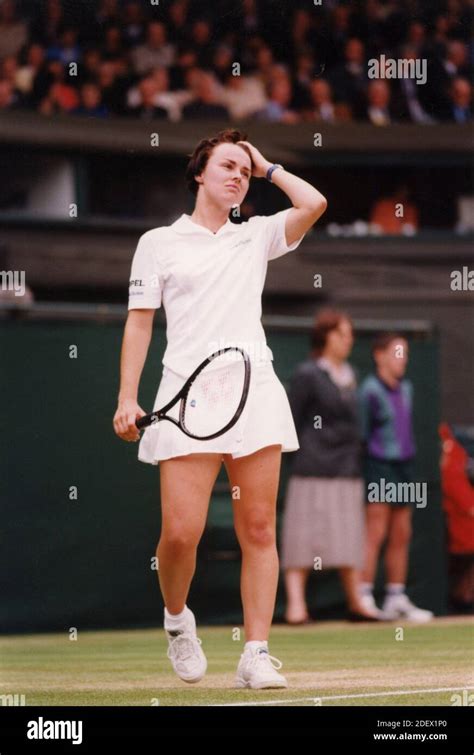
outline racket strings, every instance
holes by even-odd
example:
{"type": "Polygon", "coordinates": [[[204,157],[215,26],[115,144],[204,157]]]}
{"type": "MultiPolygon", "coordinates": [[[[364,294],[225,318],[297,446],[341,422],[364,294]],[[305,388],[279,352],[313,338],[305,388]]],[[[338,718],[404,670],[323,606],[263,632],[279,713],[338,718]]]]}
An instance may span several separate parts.
{"type": "Polygon", "coordinates": [[[191,387],[187,396],[184,414],[184,424],[188,431],[196,435],[206,435],[214,433],[231,421],[238,409],[243,394],[245,375],[245,369],[243,359],[230,365],[223,362],[223,366],[217,369],[215,364],[212,365],[213,369],[204,369],[197,377],[191,387]]]}

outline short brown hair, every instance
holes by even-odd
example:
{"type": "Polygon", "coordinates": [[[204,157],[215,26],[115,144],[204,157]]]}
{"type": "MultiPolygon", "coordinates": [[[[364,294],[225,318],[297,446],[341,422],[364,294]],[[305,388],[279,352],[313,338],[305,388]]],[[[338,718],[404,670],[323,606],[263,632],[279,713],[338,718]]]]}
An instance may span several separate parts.
{"type": "Polygon", "coordinates": [[[315,319],[312,333],[311,334],[311,345],[314,356],[320,356],[324,351],[327,341],[329,333],[338,328],[341,322],[347,320],[353,328],[352,320],[348,314],[339,310],[327,307],[320,310],[315,319]]]}
{"type": "MultiPolygon", "coordinates": [[[[191,155],[188,155],[190,159],[186,169],[185,177],[189,190],[196,196],[200,184],[195,180],[195,176],[200,175],[205,168],[214,148],[221,143],[235,143],[247,140],[247,134],[237,129],[226,129],[221,131],[215,136],[208,139],[202,139],[198,144],[191,155]]],[[[250,151],[245,145],[239,145],[248,155],[251,161],[251,166],[253,171],[253,163],[250,151]]]]}
{"type": "Polygon", "coordinates": [[[386,331],[380,333],[376,335],[373,341],[371,350],[372,356],[379,351],[383,351],[388,348],[393,341],[401,339],[405,341],[408,340],[402,334],[397,332],[386,331]]]}

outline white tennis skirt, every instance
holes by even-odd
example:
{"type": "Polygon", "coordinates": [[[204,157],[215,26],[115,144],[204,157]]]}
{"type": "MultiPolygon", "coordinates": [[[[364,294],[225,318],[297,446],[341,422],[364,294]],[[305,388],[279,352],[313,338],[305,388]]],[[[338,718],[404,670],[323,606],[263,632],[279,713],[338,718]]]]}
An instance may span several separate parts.
{"type": "MultiPolygon", "coordinates": [[[[171,422],[167,420],[161,421],[145,429],[140,441],[138,451],[138,459],[143,462],[157,465],[161,460],[194,453],[211,453],[232,454],[233,458],[242,457],[268,445],[281,444],[283,452],[296,451],[299,447],[297,435],[290,406],[286,392],[275,372],[271,361],[252,363],[249,392],[243,412],[236,424],[220,437],[205,441],[190,438],[171,422]]],[[[164,366],[162,376],[152,411],[162,407],[175,396],[187,379],[164,366]]],[[[179,406],[179,402],[170,412],[172,416],[175,409],[179,406]]]]}

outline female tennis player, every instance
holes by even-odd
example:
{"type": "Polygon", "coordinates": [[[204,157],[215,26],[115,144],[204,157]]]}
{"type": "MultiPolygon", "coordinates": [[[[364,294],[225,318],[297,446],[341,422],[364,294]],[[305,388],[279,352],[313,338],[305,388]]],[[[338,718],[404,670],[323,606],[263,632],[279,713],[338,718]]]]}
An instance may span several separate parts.
{"type": "Polygon", "coordinates": [[[187,166],[186,180],[196,199],[192,215],[182,214],[173,224],[152,229],[140,238],[132,263],[129,299],[129,312],[123,337],[118,405],[113,422],[116,434],[125,441],[138,441],[139,435],[135,421],[146,414],[137,402],[139,382],[151,339],[154,312],[163,302],[167,323],[167,344],[163,360],[163,372],[153,409],[160,408],[173,398],[195,368],[211,353],[228,345],[243,347],[252,361],[250,388],[243,413],[235,425],[221,436],[206,441],[190,438],[171,422],[162,421],[144,431],[137,456],[142,462],[160,465],[162,528],[157,550],[159,582],[164,601],[164,625],[168,640],[168,656],[177,675],[189,684],[201,680],[208,665],[196,631],[195,617],[186,603],[195,568],[197,547],[204,530],[213,485],[224,461],[232,491],[234,526],[242,553],[241,588],[246,643],[238,665],[235,686],[259,689],[289,686],[279,670],[283,664],[269,654],[268,639],[274,609],[279,569],[276,545],[276,503],[282,453],[300,448],[286,392],[275,373],[261,322],[261,297],[269,261],[297,248],[304,236],[326,210],[326,198],[307,182],[266,159],[239,130],[229,129],[198,143],[187,166]],[[293,207],[269,216],[255,216],[237,225],[229,220],[230,209],[242,203],[248,191],[251,177],[270,180],[287,195],[293,207]]]}

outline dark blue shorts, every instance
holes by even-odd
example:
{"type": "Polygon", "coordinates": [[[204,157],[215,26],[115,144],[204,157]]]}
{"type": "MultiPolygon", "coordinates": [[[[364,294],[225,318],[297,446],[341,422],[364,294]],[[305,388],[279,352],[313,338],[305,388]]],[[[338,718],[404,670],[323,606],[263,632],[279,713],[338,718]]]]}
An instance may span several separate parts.
{"type": "MultiPolygon", "coordinates": [[[[410,483],[415,482],[414,471],[414,463],[412,459],[400,461],[395,461],[379,459],[372,457],[365,457],[364,464],[365,494],[367,503],[376,502],[374,496],[374,490],[379,490],[382,494],[392,488],[394,483],[398,488],[399,484],[410,483]]],[[[389,505],[394,506],[409,506],[411,501],[403,499],[403,494],[394,501],[388,500],[382,500],[377,502],[385,502],[389,505]]]]}

